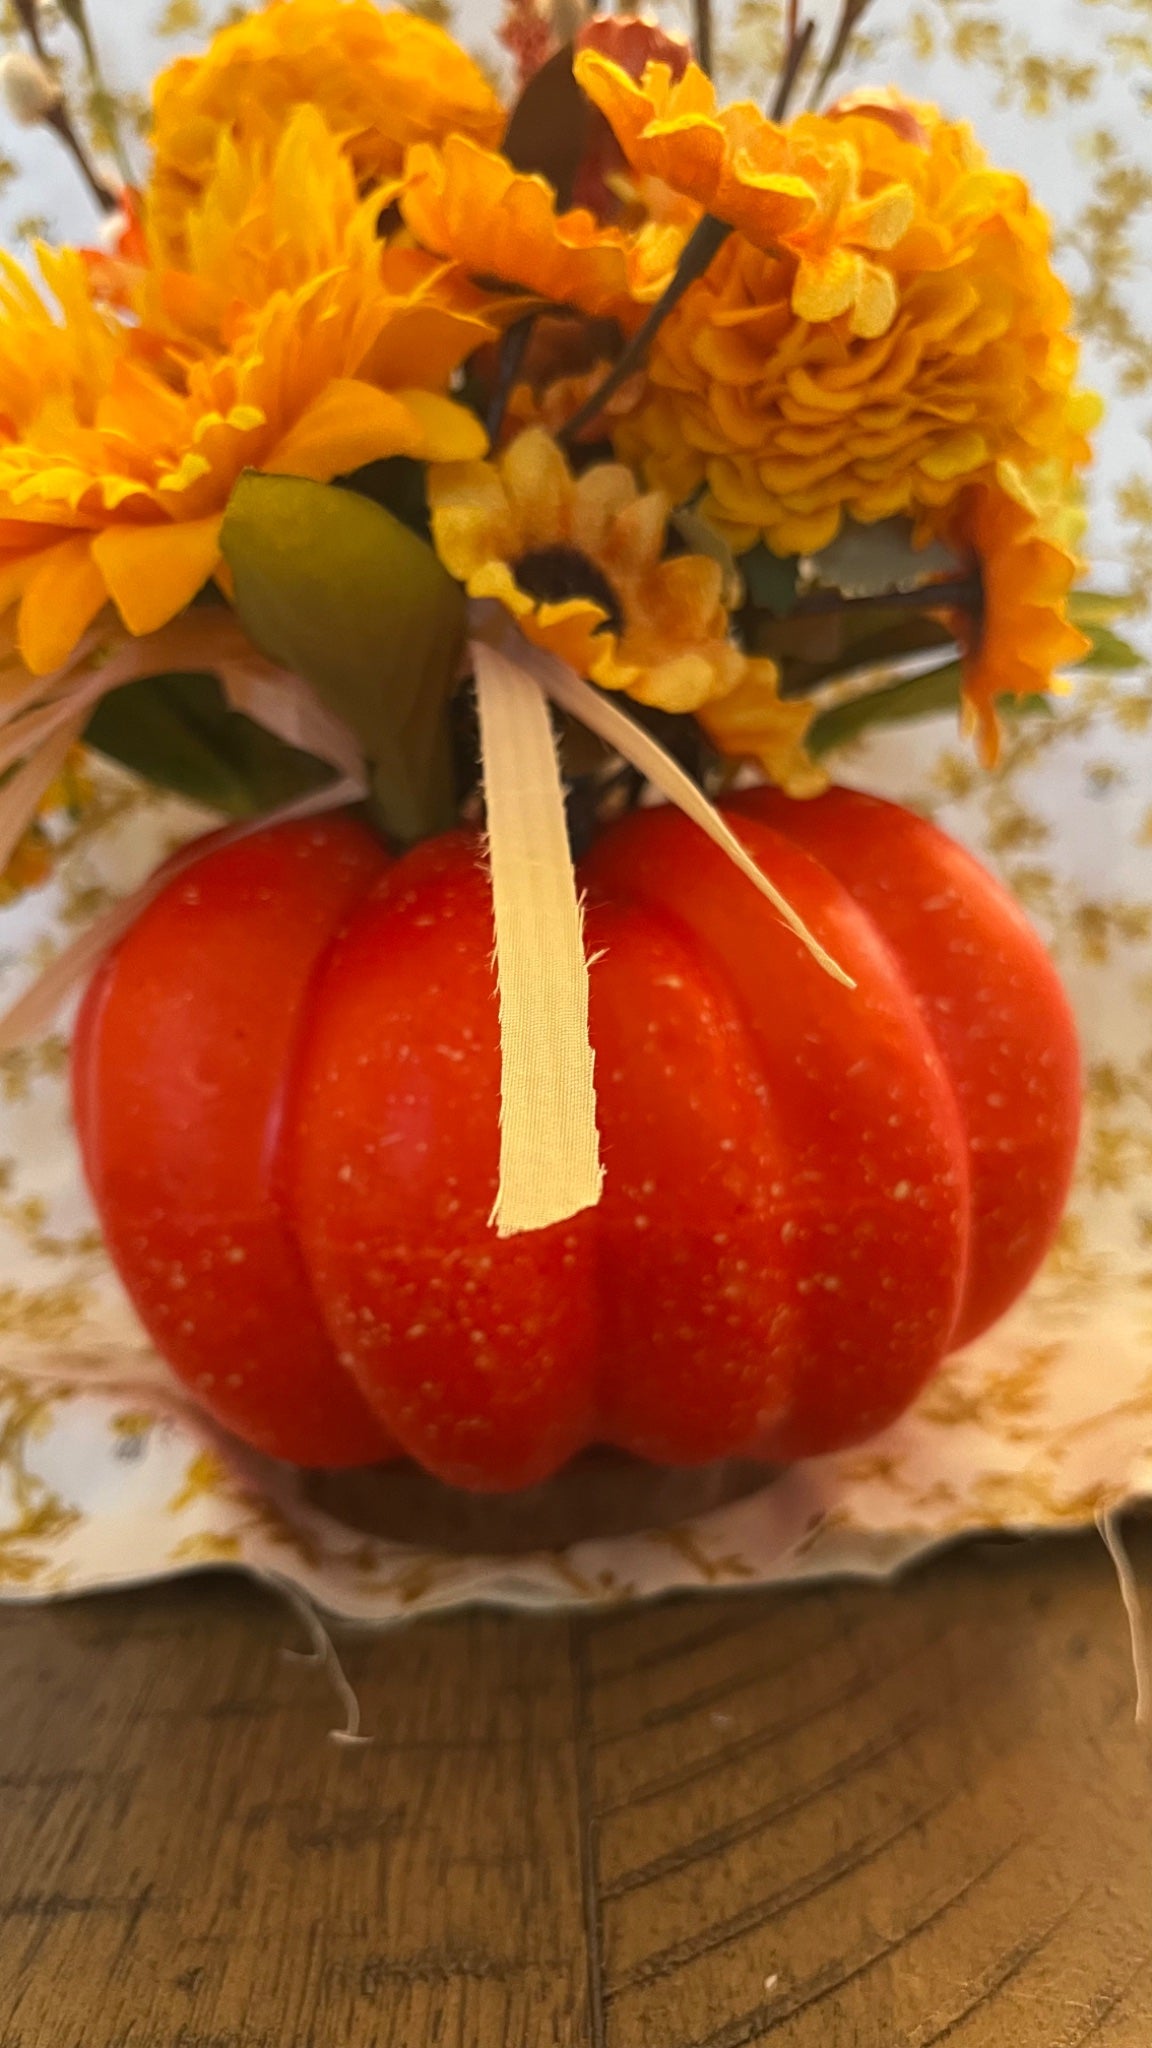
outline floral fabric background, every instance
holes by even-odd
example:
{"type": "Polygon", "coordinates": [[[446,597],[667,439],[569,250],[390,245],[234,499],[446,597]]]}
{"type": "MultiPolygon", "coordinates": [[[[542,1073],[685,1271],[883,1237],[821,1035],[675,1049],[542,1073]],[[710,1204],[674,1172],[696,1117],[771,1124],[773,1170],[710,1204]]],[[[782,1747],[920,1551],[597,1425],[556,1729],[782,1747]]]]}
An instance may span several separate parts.
{"type": "MultiPolygon", "coordinates": [[[[378,1620],[471,1597],[528,1604],[631,1596],[678,1586],[848,1570],[881,1571],[963,1528],[1074,1526],[1152,1488],[1152,683],[1141,677],[1083,678],[1057,718],[1022,722],[995,777],[985,777],[944,720],[858,743],[835,762],[839,777],[917,804],[980,853],[1018,893],[1052,947],[1080,1017],[1089,1081],[1079,1182],[1055,1254],[1029,1297],[997,1331],[950,1365],[913,1414],[863,1451],[801,1467],[763,1493],[689,1528],[509,1564],[439,1557],[353,1537],[298,1505],[282,1475],[222,1444],[171,1393],[101,1252],[67,1124],[65,1036],[55,1035],[0,1062],[0,1595],[36,1597],[228,1560],[291,1580],[332,1610],[378,1620]]],[[[1145,589],[1152,557],[1152,7],[1067,0],[1040,13],[1018,0],[923,0],[899,9],[880,0],[848,83],[884,77],[973,121],[993,156],[1026,172],[1056,222],[1060,263],[1078,297],[1086,382],[1105,393],[1110,411],[1098,438],[1090,547],[1098,585],[1145,589]]],[[[0,998],[7,1000],[51,952],[202,822],[192,810],[109,775],[79,826],[53,883],[0,912],[0,998]]],[[[154,69],[237,10],[185,0],[90,0],[107,72],[132,121],[154,69]]],[[[0,133],[0,235],[15,250],[36,234],[83,238],[93,225],[68,163],[41,133],[0,133]]],[[[724,85],[762,95],[776,58],[776,15],[757,0],[745,0],[724,20],[724,85]]],[[[487,12],[470,5],[454,16],[455,30],[487,57],[494,51],[487,12]]]]}

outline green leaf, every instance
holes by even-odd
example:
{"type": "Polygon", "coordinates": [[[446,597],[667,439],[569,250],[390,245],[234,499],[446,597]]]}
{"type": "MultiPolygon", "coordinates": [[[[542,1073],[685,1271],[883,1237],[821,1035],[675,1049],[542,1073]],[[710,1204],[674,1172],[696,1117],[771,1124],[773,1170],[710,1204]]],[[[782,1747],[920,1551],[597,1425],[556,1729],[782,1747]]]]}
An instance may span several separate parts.
{"type": "Polygon", "coordinates": [[[1124,672],[1146,667],[1148,659],[1106,625],[1090,622],[1079,627],[1092,642],[1091,650],[1076,661],[1075,667],[1079,669],[1124,672]]]}
{"type": "Polygon", "coordinates": [[[901,682],[833,708],[816,719],[807,736],[807,744],[813,753],[820,754],[855,738],[873,724],[896,724],[928,716],[956,706],[960,696],[961,668],[959,662],[950,662],[925,675],[901,682]]]}
{"type": "Polygon", "coordinates": [[[327,764],[290,747],[228,704],[218,680],[206,674],[171,674],[130,682],[113,691],[96,706],[84,734],[86,744],[161,787],[235,818],[253,816],[324,784],[334,773],[327,764]]]}
{"type": "Polygon", "coordinates": [[[1070,593],[1067,602],[1068,615],[1072,623],[1087,633],[1095,626],[1110,624],[1117,619],[1129,616],[1141,607],[1139,599],[1132,593],[1109,593],[1080,589],[1070,593]]]}
{"type": "Polygon", "coordinates": [[[815,583],[840,590],[846,597],[914,589],[934,576],[955,574],[962,566],[957,557],[941,544],[933,543],[917,550],[912,544],[912,522],[896,516],[867,525],[847,518],[835,540],[810,558],[815,583]]]}
{"type": "Polygon", "coordinates": [[[782,558],[773,554],[762,541],[738,558],[737,567],[744,583],[748,605],[754,609],[767,611],[777,617],[786,617],[794,606],[797,590],[798,562],[795,557],[782,558]]]}
{"type": "Polygon", "coordinates": [[[304,677],[358,737],[371,768],[374,795],[381,822],[392,837],[406,844],[445,828],[456,817],[446,705],[454,687],[465,630],[465,596],[430,547],[390,512],[355,491],[302,479],[247,473],[237,484],[224,519],[221,547],[233,575],[236,609],[256,643],[277,662],[304,677]]]}
{"type": "MultiPolygon", "coordinates": [[[[871,693],[834,708],[816,719],[806,738],[811,752],[819,755],[852,740],[874,725],[888,726],[917,720],[959,707],[963,671],[959,662],[950,662],[926,674],[871,693]]],[[[1034,715],[1055,716],[1052,700],[1042,695],[1000,698],[999,709],[1009,719],[1034,715]]]]}

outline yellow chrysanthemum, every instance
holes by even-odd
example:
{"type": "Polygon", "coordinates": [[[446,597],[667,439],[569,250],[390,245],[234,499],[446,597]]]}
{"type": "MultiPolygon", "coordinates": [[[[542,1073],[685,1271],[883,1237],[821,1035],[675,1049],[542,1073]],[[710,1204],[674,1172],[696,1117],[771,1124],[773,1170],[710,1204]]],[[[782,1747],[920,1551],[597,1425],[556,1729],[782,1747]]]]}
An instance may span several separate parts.
{"type": "Polygon", "coordinates": [[[553,188],[541,177],[516,171],[505,158],[462,136],[451,136],[438,148],[419,144],[409,152],[399,204],[408,227],[425,249],[455,260],[479,280],[517,287],[554,304],[576,308],[595,318],[616,319],[624,328],[634,327],[671,278],[684,245],[686,229],[682,222],[646,222],[634,232],[602,224],[583,207],[557,213],[553,188]]]}
{"type": "Polygon", "coordinates": [[[998,699],[1005,696],[1026,697],[1052,690],[1054,676],[1089,651],[1091,643],[1067,619],[1067,598],[1080,565],[1049,519],[994,478],[985,478],[966,487],[937,529],[956,552],[975,562],[980,593],[977,612],[947,615],[962,652],[964,698],[986,766],[995,764],[999,749],[998,699]]]}
{"type": "Polygon", "coordinates": [[[839,123],[813,115],[780,127],[747,102],[719,109],[710,80],[693,64],[678,81],[664,63],[649,64],[639,82],[599,51],[585,51],[576,57],[576,77],[608,120],[631,165],[639,173],[660,179],[767,252],[787,252],[795,262],[790,294],[796,316],[817,323],[846,315],[851,332],[871,338],[886,331],[895,313],[896,295],[890,271],[873,260],[876,252],[896,248],[912,223],[915,199],[901,179],[876,181],[839,123]]]}
{"type": "MultiPolygon", "coordinates": [[[[327,275],[356,268],[368,281],[381,266],[380,199],[360,194],[351,162],[315,107],[296,108],[278,135],[222,139],[212,177],[184,222],[188,269],[166,267],[156,234],[146,230],[147,263],[126,275],[120,295],[139,314],[143,351],[153,350],[157,340],[186,360],[232,347],[276,293],[297,291],[327,275]]],[[[421,254],[390,245],[383,266],[394,283],[410,272],[416,288],[433,267],[438,273],[437,301],[464,314],[485,317],[491,299],[444,263],[431,266],[421,254]]],[[[445,383],[458,357],[443,365],[429,364],[429,382],[445,383]]]]}
{"type": "Polygon", "coordinates": [[[250,309],[228,349],[198,354],[176,378],[169,346],[158,366],[150,358],[150,339],[132,324],[101,315],[91,302],[87,269],[75,252],[40,252],[41,270],[64,310],[63,325],[56,323],[20,272],[8,264],[0,315],[0,608],[19,600],[19,647],[30,669],[42,674],[61,664],[110,598],[131,633],[151,632],[180,612],[219,568],[219,527],[233,484],[246,467],[325,480],[378,457],[401,453],[424,459],[465,459],[482,453],[486,440],[475,417],[443,395],[452,370],[494,330],[454,303],[454,284],[442,265],[411,250],[375,249],[250,309]],[[42,337],[52,373],[39,390],[24,368],[42,337]]]}
{"type": "Polygon", "coordinates": [[[409,144],[458,132],[495,145],[503,132],[504,111],[480,69],[445,31],[403,9],[383,13],[369,0],[276,0],[217,34],[202,57],[180,59],[158,76],[153,92],[153,169],[148,202],[150,228],[165,262],[187,267],[186,222],[214,171],[221,140],[226,135],[275,138],[297,106],[312,105],[349,154],[359,184],[365,189],[396,177],[409,144]]]}
{"type": "Polygon", "coordinates": [[[473,596],[501,603],[527,638],[604,687],[670,712],[695,712],[722,720],[725,705],[752,690],[758,700],[760,745],[736,745],[728,750],[757,755],[784,786],[804,793],[815,786],[801,743],[811,715],[805,706],[783,704],[776,696],[777,672],[769,659],[747,659],[731,642],[722,568],[710,555],[666,556],[669,504],[659,493],[640,494],[629,471],[607,463],[573,477],[557,444],[539,427],[521,434],[495,461],[435,466],[428,473],[433,540],[443,562],[473,596]]]}
{"type": "Polygon", "coordinates": [[[830,120],[885,187],[899,181],[915,193],[914,222],[888,258],[898,311],[883,335],[858,336],[846,315],[814,325],[794,313],[794,259],[770,256],[734,234],[657,334],[648,367],[650,396],[616,433],[617,450],[677,499],[707,485],[703,511],[742,549],[761,536],[779,554],[814,552],[832,540],[846,512],[864,522],[951,501],[969,480],[990,466],[1009,462],[1026,472],[1049,460],[1067,477],[1090,456],[1086,433],[1099,413],[1095,400],[1074,390],[1077,348],[1069,333],[1070,297],[1050,267],[1048,224],[1019,179],[990,169],[967,131],[921,108],[912,131],[886,118],[886,110],[861,108],[830,120]]]}

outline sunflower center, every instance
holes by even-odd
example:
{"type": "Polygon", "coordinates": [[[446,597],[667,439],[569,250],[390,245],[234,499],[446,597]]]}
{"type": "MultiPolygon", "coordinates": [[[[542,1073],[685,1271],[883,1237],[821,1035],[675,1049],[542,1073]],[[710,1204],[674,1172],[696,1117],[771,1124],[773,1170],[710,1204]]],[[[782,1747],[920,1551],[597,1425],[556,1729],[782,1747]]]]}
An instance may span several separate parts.
{"type": "Polygon", "coordinates": [[[515,562],[514,569],[517,583],[526,594],[540,602],[559,603],[578,597],[588,599],[600,607],[606,615],[604,626],[596,630],[620,633],[624,625],[622,607],[615,591],[599,566],[575,547],[563,544],[555,544],[526,552],[515,562]]]}

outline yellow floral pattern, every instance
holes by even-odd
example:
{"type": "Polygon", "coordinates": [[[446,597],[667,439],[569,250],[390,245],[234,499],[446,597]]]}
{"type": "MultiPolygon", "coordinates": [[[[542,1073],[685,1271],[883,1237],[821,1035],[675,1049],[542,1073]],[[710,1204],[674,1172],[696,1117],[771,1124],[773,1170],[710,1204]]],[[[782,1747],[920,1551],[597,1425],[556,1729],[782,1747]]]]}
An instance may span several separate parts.
{"type": "MultiPolygon", "coordinates": [[[[1152,1487],[1152,683],[1088,678],[1051,718],[1010,725],[999,770],[986,775],[945,719],[860,742],[833,763],[839,777],[918,804],[983,856],[1013,887],[1051,944],[1083,1024],[1088,1101],[1079,1176],[1057,1249],[1030,1295],[996,1331],[946,1368],[911,1415],[866,1448],[795,1471],[760,1495],[685,1529],[499,1567],[361,1539],[299,1509],[260,1461],[225,1447],[171,1392],[102,1256],[67,1129],[64,1038],[55,1036],[0,1063],[0,1597],[27,1598],[222,1560],[282,1573],[330,1609],[381,1621],[479,1596],[511,1603],[612,1601],[682,1587],[890,1569],[941,1539],[975,1527],[1070,1527],[1152,1487]]],[[[1152,588],[1152,451],[1145,431],[1152,383],[1152,20],[1146,0],[1076,0],[1059,14],[1039,15],[1022,0],[878,0],[847,88],[884,78],[974,124],[994,161],[1024,167],[1053,218],[1057,262],[1077,297],[1086,382],[1106,393],[1085,549],[1107,584],[1152,588]]],[[[0,1000],[199,821],[189,809],[108,779],[44,888],[0,911],[0,1000]]],[[[161,59],[193,46],[229,11],[222,0],[90,0],[98,27],[115,12],[123,80],[132,29],[154,28],[133,47],[131,85],[141,91],[161,59]]],[[[88,223],[44,137],[20,136],[0,196],[4,240],[16,247],[38,214],[42,231],[83,235],[88,223]]],[[[723,90],[767,96],[777,15],[760,0],[739,0],[724,56],[723,90]]],[[[456,23],[470,47],[491,30],[491,11],[475,6],[456,23]]]]}

